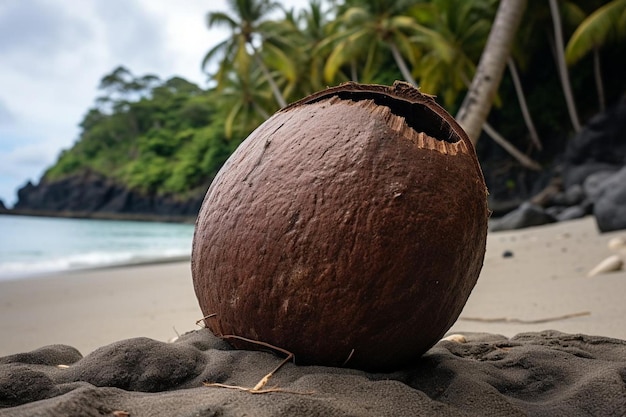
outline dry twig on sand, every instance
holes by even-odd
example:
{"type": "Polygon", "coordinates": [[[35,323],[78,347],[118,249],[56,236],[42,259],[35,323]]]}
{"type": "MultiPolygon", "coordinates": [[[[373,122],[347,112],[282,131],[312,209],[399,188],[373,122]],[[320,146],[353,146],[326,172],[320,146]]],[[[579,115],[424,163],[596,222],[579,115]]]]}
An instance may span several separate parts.
{"type": "Polygon", "coordinates": [[[195,322],[196,325],[201,327],[205,328],[207,327],[201,324],[204,320],[217,316],[217,313],[213,313],[203,317],[195,322]]]}
{"type": "Polygon", "coordinates": [[[469,317],[460,317],[459,320],[468,321],[491,323],[506,323],[529,324],[538,324],[584,316],[587,316],[591,314],[589,311],[584,311],[582,312],[572,313],[559,316],[531,320],[527,320],[515,318],[491,318],[469,317]]]}
{"type": "MultiPolygon", "coordinates": [[[[294,360],[295,357],[293,353],[281,348],[262,341],[258,341],[235,335],[223,335],[219,338],[226,339],[235,339],[262,346],[270,349],[274,351],[278,351],[288,356],[280,363],[280,364],[267,374],[252,388],[216,383],[203,382],[203,385],[209,387],[215,387],[240,390],[254,394],[274,393],[277,392],[304,395],[310,395],[314,392],[303,392],[287,390],[276,387],[268,388],[264,389],[270,378],[283,366],[288,362],[294,360]]],[[[212,316],[210,315],[204,318],[212,316]]]]}

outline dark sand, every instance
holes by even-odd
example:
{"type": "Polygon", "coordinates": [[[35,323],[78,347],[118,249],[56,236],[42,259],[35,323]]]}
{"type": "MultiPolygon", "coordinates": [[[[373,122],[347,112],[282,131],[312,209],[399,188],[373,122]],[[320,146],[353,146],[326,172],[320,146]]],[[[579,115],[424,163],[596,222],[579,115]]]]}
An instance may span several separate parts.
{"type": "Polygon", "coordinates": [[[193,416],[448,416],[519,416],[523,415],[544,416],[626,416],[626,341],[601,337],[565,334],[554,331],[521,334],[512,338],[487,334],[466,334],[467,343],[442,341],[412,366],[394,373],[374,374],[349,369],[287,364],[276,372],[266,385],[286,392],[253,393],[227,388],[202,386],[204,381],[252,388],[263,376],[282,361],[271,353],[230,350],[224,342],[203,329],[183,335],[178,341],[169,344],[146,338],[128,339],[100,348],[83,358],[72,346],[56,345],[0,358],[0,407],[0,416],[115,416],[193,416]]]}

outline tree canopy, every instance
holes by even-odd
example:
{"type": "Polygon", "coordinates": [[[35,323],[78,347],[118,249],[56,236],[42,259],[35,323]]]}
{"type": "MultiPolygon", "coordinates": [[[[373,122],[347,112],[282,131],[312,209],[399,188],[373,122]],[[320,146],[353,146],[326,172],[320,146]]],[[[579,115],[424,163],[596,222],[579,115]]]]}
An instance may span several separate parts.
{"type": "MultiPolygon", "coordinates": [[[[93,170],[137,190],[186,196],[203,191],[232,151],[250,132],[282,106],[328,86],[351,80],[370,83],[390,84],[399,78],[417,84],[424,93],[433,95],[452,114],[458,111],[474,77],[500,2],[496,0],[373,0],[311,0],[302,10],[286,9],[276,0],[229,0],[227,12],[210,11],[205,17],[207,31],[219,26],[228,28],[229,36],[198,58],[208,77],[206,90],[177,76],[166,81],[150,74],[138,76],[122,65],[101,78],[100,95],[82,119],[80,137],[71,150],[64,151],[45,175],[51,179],[93,170]]],[[[568,71],[573,97],[583,122],[607,104],[615,101],[626,92],[625,64],[612,58],[623,54],[626,0],[561,0],[550,4],[558,6],[560,32],[553,30],[554,10],[543,0],[528,0],[511,56],[487,121],[525,155],[546,164],[566,137],[573,132],[558,71],[568,71]],[[557,67],[558,48],[565,54],[569,68],[557,67]],[[563,46],[556,41],[554,34],[563,33],[563,46]]],[[[500,146],[489,141],[479,141],[478,150],[482,164],[506,155],[500,146]]]]}
{"type": "Polygon", "coordinates": [[[236,143],[226,140],[222,118],[216,107],[215,92],[205,91],[178,76],[162,82],[155,76],[136,77],[126,68],[120,67],[103,77],[100,86],[103,95],[96,99],[96,105],[88,111],[81,123],[82,133],[73,148],[61,154],[56,164],[47,171],[45,176],[50,179],[86,171],[94,171],[126,185],[131,188],[149,192],[184,194],[205,187],[232,151],[236,143]]]}

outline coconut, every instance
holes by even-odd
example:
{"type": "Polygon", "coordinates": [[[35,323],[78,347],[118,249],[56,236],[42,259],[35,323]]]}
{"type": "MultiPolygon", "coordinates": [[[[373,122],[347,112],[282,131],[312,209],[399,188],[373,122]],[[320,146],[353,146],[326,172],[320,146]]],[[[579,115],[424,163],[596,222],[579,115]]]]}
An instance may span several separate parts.
{"type": "Polygon", "coordinates": [[[197,219],[192,249],[192,271],[194,287],[207,327],[218,336],[237,335],[225,338],[237,348],[266,348],[240,339],[244,338],[272,345],[293,353],[298,364],[341,365],[375,371],[396,369],[418,358],[441,338],[458,317],[477,280],[484,259],[488,214],[485,182],[472,144],[458,123],[431,98],[406,83],[396,82],[392,87],[349,83],[313,94],[278,111],[250,135],[230,157],[209,187],[197,219]]]}

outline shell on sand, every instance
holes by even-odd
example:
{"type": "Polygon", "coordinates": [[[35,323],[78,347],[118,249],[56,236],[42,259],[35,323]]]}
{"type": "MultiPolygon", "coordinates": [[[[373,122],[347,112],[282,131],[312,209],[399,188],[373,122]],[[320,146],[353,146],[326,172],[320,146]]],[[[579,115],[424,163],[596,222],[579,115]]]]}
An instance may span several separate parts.
{"type": "Polygon", "coordinates": [[[615,237],[609,240],[609,241],[607,245],[610,250],[618,251],[622,251],[626,250],[626,238],[621,236],[617,237],[615,237]]]}
{"type": "Polygon", "coordinates": [[[619,255],[612,255],[603,260],[590,271],[587,276],[590,277],[609,272],[618,271],[623,268],[623,261],[619,255]]]}
{"type": "Polygon", "coordinates": [[[449,341],[459,343],[466,343],[467,341],[466,337],[464,335],[460,334],[451,334],[441,339],[441,341],[449,341]]]}

